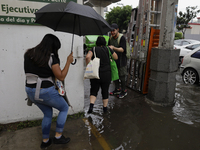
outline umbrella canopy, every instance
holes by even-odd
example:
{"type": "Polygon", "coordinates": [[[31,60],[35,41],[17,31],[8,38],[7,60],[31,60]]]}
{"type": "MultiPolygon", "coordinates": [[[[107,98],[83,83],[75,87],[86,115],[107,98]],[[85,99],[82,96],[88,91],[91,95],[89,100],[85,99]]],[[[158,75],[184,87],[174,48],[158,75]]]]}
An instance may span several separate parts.
{"type": "Polygon", "coordinates": [[[95,11],[92,7],[78,4],[72,1],[65,3],[52,3],[47,5],[43,7],[35,13],[36,17],[36,23],[38,23],[46,26],[54,30],[55,31],[61,31],[70,33],[75,34],[80,36],[85,35],[100,35],[107,34],[107,32],[111,30],[110,26],[109,25],[104,18],[95,11]]]}

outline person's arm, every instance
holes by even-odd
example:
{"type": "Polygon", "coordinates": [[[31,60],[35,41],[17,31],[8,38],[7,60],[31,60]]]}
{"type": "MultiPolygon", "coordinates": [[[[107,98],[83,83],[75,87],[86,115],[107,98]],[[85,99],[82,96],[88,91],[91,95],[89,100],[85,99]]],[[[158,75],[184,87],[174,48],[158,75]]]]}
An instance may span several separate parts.
{"type": "Polygon", "coordinates": [[[119,48],[115,47],[116,46],[110,45],[109,47],[114,50],[114,51],[123,53],[125,51],[126,47],[126,40],[124,36],[122,36],[119,43],[119,48]]]}
{"type": "Polygon", "coordinates": [[[124,49],[115,47],[112,45],[110,45],[110,40],[109,38],[108,44],[110,49],[111,49],[118,52],[123,52],[123,50],[124,49]]]}
{"type": "Polygon", "coordinates": [[[89,63],[93,55],[93,52],[91,51],[89,51],[86,56],[86,65],[89,63]]]}
{"type": "Polygon", "coordinates": [[[114,60],[117,60],[118,59],[118,55],[113,51],[115,50],[112,50],[112,49],[108,47],[108,49],[111,53],[114,60]]]}
{"type": "Polygon", "coordinates": [[[118,59],[118,55],[114,52],[112,55],[113,59],[116,60],[118,59]]]}
{"type": "Polygon", "coordinates": [[[68,73],[69,67],[70,65],[73,61],[73,52],[67,57],[67,61],[62,71],[59,64],[56,64],[52,65],[52,70],[56,78],[61,81],[64,81],[65,78],[68,73]]]}
{"type": "Polygon", "coordinates": [[[122,52],[120,53],[124,52],[124,49],[121,47],[118,48],[113,46],[113,45],[108,46],[115,51],[118,52],[122,52]]]}

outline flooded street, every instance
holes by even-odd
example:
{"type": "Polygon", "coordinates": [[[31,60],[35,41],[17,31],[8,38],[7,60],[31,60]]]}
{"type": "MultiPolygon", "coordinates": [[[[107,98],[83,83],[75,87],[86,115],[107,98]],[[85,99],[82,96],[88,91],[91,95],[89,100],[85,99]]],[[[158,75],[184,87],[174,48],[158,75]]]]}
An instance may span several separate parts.
{"type": "Polygon", "coordinates": [[[176,91],[175,96],[176,100],[176,104],[173,108],[173,112],[175,116],[175,119],[186,124],[191,125],[195,127],[200,127],[200,89],[200,85],[192,85],[194,86],[187,85],[182,82],[182,80],[181,76],[177,75],[176,77],[177,81],[176,86],[176,91]]]}
{"type": "MultiPolygon", "coordinates": [[[[191,86],[183,84],[180,74],[177,72],[176,80],[175,105],[171,107],[164,107],[147,104],[144,95],[128,88],[128,95],[124,99],[120,99],[114,96],[109,96],[108,113],[104,114],[102,109],[103,107],[100,90],[94,106],[94,112],[91,114],[87,114],[89,103],[89,95],[90,85],[89,80],[85,80],[85,124],[88,129],[88,134],[91,147],[92,150],[110,150],[108,149],[117,150],[200,150],[200,102],[199,98],[200,94],[200,86],[198,85],[191,86]]],[[[110,90],[111,92],[114,88],[111,83],[110,90]]]]}

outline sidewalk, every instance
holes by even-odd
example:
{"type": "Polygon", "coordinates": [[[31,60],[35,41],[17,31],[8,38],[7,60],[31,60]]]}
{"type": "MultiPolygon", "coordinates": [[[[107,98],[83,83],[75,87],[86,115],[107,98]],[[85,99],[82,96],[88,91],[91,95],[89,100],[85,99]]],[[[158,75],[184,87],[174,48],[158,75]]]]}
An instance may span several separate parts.
{"type": "MultiPolygon", "coordinates": [[[[41,125],[37,127],[27,128],[15,131],[3,131],[0,135],[0,149],[3,150],[39,150],[42,139],[41,135],[41,125]]],[[[74,120],[70,120],[66,122],[65,128],[63,134],[64,135],[71,138],[71,140],[68,144],[58,145],[53,144],[47,149],[50,150],[64,150],[62,149],[68,150],[66,149],[75,150],[80,150],[84,148],[85,149],[89,150],[91,149],[89,144],[88,131],[87,127],[85,125],[84,121],[81,119],[76,119],[74,120]]],[[[56,125],[55,121],[52,125],[50,135],[52,137],[54,137],[55,125],[56,125]]]]}

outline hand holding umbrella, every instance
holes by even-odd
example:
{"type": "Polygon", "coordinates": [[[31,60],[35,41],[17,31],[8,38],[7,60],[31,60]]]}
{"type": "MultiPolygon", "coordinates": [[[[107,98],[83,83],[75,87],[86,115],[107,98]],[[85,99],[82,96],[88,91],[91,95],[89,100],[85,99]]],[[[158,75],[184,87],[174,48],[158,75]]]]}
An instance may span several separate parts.
{"type": "Polygon", "coordinates": [[[73,52],[71,52],[71,53],[67,58],[67,62],[68,60],[71,64],[74,60],[73,57],[73,52]]]}

